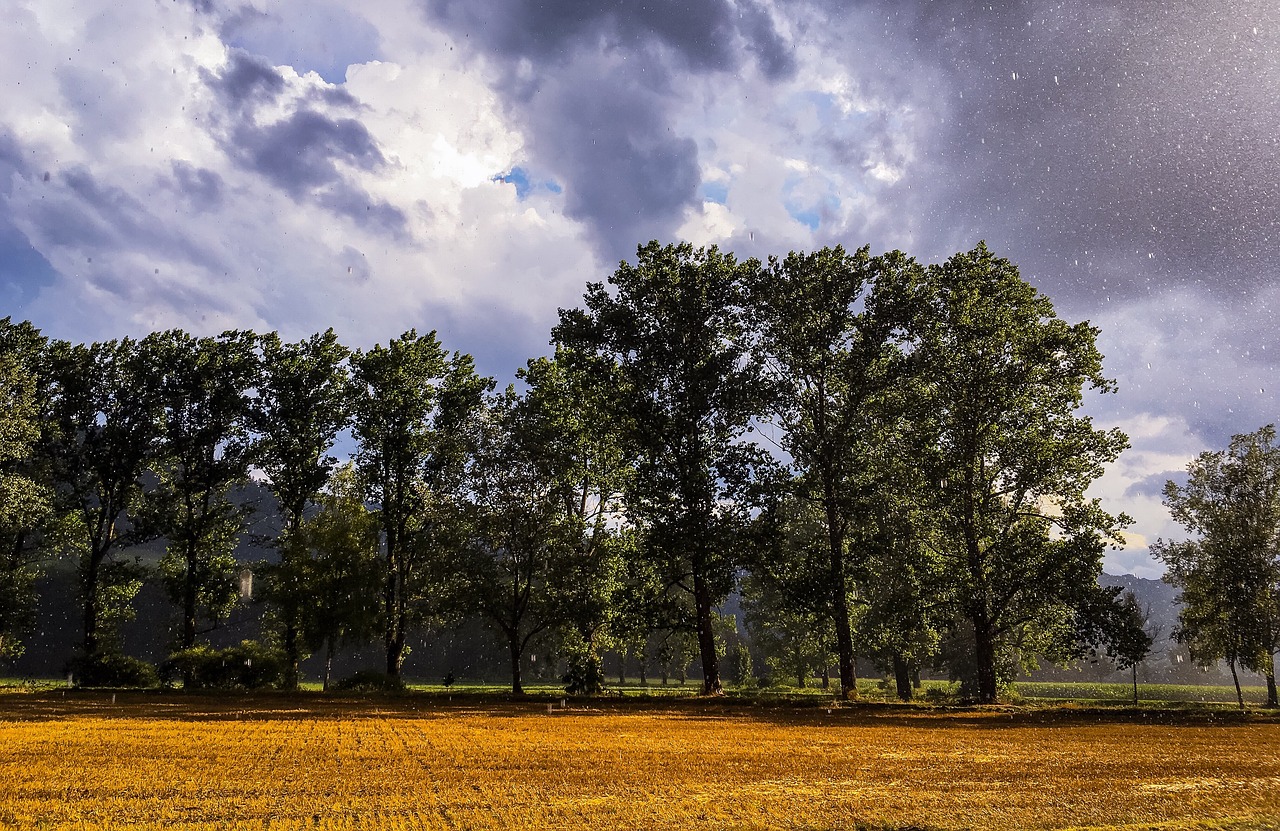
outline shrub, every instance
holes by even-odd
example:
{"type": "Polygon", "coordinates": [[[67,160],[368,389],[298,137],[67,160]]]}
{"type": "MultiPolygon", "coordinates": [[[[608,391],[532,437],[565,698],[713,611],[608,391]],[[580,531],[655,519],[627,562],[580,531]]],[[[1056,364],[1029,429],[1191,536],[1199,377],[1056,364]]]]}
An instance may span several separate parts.
{"type": "Polygon", "coordinates": [[[375,670],[361,670],[348,677],[337,682],[332,688],[337,691],[346,692],[368,693],[373,692],[402,692],[406,690],[406,686],[401,679],[375,670]]]}
{"type": "Polygon", "coordinates": [[[93,656],[81,657],[72,662],[70,669],[81,687],[122,687],[145,688],[158,686],[160,681],[158,672],[153,665],[140,659],[117,652],[106,652],[93,656]]]}
{"type": "Polygon", "coordinates": [[[247,639],[236,646],[218,650],[203,644],[177,652],[170,656],[168,663],[173,672],[189,678],[192,689],[259,689],[279,687],[283,681],[284,661],[279,651],[247,639]]]}
{"type": "Polygon", "coordinates": [[[593,695],[601,693],[605,686],[605,676],[598,656],[588,653],[582,654],[571,654],[567,660],[567,670],[563,678],[566,692],[572,695],[593,695]]]}

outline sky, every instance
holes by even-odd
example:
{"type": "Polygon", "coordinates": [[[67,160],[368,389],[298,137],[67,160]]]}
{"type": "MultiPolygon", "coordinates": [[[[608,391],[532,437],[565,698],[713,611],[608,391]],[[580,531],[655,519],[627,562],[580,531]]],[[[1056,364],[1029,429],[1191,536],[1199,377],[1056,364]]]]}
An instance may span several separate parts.
{"type": "Polygon", "coordinates": [[[1133,445],[1092,489],[1108,508],[1134,517],[1124,549],[1107,554],[1107,570],[1159,576],[1148,542],[1185,536],[1160,504],[1160,488],[1198,453],[1277,420],[1273,309],[1280,301],[1280,9],[1273,1],[1011,0],[987,4],[957,0],[289,0],[7,0],[0,53],[0,313],[31,321],[48,335],[84,342],[177,327],[203,335],[241,326],[297,339],[332,326],[347,345],[366,347],[414,327],[476,357],[481,370],[505,382],[528,357],[543,354],[558,308],[579,305],[586,280],[603,280],[643,242],[687,240],[757,257],[835,245],[905,251],[928,264],[983,241],[1013,262],[1069,322],[1092,321],[1118,392],[1085,402],[1097,425],[1124,429],[1133,445]]]}

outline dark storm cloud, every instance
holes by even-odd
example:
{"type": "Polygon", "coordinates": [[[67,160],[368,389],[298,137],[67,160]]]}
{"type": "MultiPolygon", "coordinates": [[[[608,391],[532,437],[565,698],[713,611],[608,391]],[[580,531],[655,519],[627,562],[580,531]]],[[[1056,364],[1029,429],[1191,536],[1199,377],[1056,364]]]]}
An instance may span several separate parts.
{"type": "Polygon", "coordinates": [[[903,46],[944,71],[949,87],[935,137],[926,143],[928,164],[937,178],[930,184],[931,220],[939,244],[968,245],[981,235],[1017,261],[1057,298],[1086,303],[1130,298],[1173,282],[1196,282],[1234,295],[1272,277],[1266,263],[1280,236],[1280,217],[1273,207],[1280,169],[1275,163],[1280,114],[1266,80],[1277,78],[1280,18],[1273,7],[1256,2],[1223,7],[1205,1],[1173,7],[1144,2],[1015,2],[986,6],[946,0],[903,9],[885,9],[903,46]]]}
{"type": "Polygon", "coordinates": [[[317,203],[366,225],[394,234],[403,233],[407,220],[402,211],[385,203],[376,202],[363,190],[348,182],[338,166],[340,162],[365,171],[372,171],[384,165],[385,159],[372,136],[360,121],[350,118],[334,118],[311,109],[301,109],[277,122],[261,125],[245,120],[236,128],[229,142],[232,154],[242,165],[272,181],[296,199],[314,198],[317,203]]]}
{"type": "Polygon", "coordinates": [[[294,112],[280,121],[262,125],[243,123],[234,131],[233,144],[246,164],[295,196],[321,186],[330,186],[342,180],[336,164],[341,161],[363,170],[374,170],[386,161],[363,123],[351,118],[334,119],[316,111],[304,109],[294,112]]]}
{"type": "Polygon", "coordinates": [[[668,131],[662,97],[625,79],[612,76],[603,79],[549,85],[539,97],[537,108],[528,116],[534,129],[534,147],[540,158],[568,181],[564,193],[568,215],[590,222],[612,259],[633,255],[636,242],[664,235],[668,222],[696,197],[700,179],[695,142],[668,131]]]}
{"type": "Polygon", "coordinates": [[[1150,475],[1128,486],[1123,494],[1127,498],[1144,497],[1158,499],[1162,499],[1164,488],[1167,482],[1173,481],[1182,488],[1187,483],[1188,477],[1186,470],[1169,470],[1150,475]]]}
{"type": "Polygon", "coordinates": [[[197,242],[156,216],[147,205],[118,186],[104,184],[86,167],[74,167],[57,176],[58,194],[41,202],[34,219],[54,246],[89,252],[146,250],[166,259],[177,259],[213,268],[222,261],[221,254],[197,242]]]}
{"type": "MultiPolygon", "coordinates": [[[[470,0],[425,0],[428,13],[460,37],[476,40],[494,54],[530,59],[540,64],[562,62],[583,46],[602,41],[625,51],[639,51],[660,43],[676,53],[694,70],[732,69],[739,63],[738,13],[726,0],[563,0],[487,3],[470,0]]],[[[754,16],[746,33],[767,40],[774,32],[761,32],[761,21],[754,16]]],[[[771,55],[778,48],[770,44],[771,55]]]]}
{"type": "Polygon", "coordinates": [[[263,59],[239,49],[231,49],[229,53],[229,60],[225,69],[217,75],[201,70],[205,83],[215,91],[226,106],[232,109],[249,109],[275,100],[284,89],[284,79],[278,71],[263,59]]]}
{"type": "Polygon", "coordinates": [[[605,261],[633,255],[636,242],[671,235],[685,207],[698,201],[699,168],[695,141],[674,131],[670,113],[686,74],[739,71],[751,54],[768,79],[788,77],[796,68],[790,49],[763,8],[750,0],[732,4],[724,0],[554,0],[544,3],[531,0],[504,3],[455,0],[425,0],[427,16],[450,31],[456,40],[484,51],[505,70],[500,90],[511,112],[530,128],[530,144],[538,162],[564,184],[567,213],[592,228],[605,261]]]}
{"type": "Polygon", "coordinates": [[[180,192],[194,209],[200,212],[212,211],[221,207],[224,193],[224,184],[220,175],[213,171],[203,168],[198,168],[184,161],[172,161],[171,165],[172,175],[172,183],[175,189],[180,192]]]}

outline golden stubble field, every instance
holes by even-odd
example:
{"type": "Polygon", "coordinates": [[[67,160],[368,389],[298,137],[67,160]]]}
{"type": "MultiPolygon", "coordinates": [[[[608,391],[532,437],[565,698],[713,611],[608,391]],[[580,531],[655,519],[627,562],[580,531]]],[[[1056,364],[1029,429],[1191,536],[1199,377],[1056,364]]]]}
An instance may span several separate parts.
{"type": "Polygon", "coordinates": [[[1268,717],[1237,719],[1227,715],[1096,714],[1065,711],[936,711],[874,707],[837,709],[747,706],[701,701],[663,703],[591,702],[548,714],[546,702],[414,698],[371,701],[265,696],[246,699],[169,695],[78,695],[0,694],[0,828],[474,829],[731,828],[1053,828],[1132,825],[1201,827],[1196,821],[1230,819],[1265,828],[1280,815],[1280,723],[1268,717]]]}

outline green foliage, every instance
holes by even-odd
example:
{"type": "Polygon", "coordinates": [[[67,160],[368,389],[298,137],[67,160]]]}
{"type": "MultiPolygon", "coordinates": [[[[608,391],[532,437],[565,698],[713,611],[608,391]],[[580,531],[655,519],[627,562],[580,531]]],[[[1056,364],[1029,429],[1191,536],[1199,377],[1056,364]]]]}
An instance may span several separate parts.
{"type": "Polygon", "coordinates": [[[732,485],[750,480],[752,467],[763,462],[757,448],[739,443],[753,415],[761,412],[765,387],[758,357],[751,351],[749,322],[746,316],[747,289],[760,265],[754,261],[741,262],[715,248],[695,249],[689,244],[662,246],[655,241],[639,248],[635,264],[621,263],[609,280],[611,292],[601,283],[588,283],[584,310],[563,310],[552,336],[556,343],[615,367],[614,405],[611,412],[637,465],[625,488],[629,520],[647,535],[637,554],[650,562],[662,587],[681,587],[693,597],[693,624],[699,636],[706,692],[720,691],[712,628],[712,607],[726,595],[733,583],[735,525],[742,520],[733,509],[738,498],[732,485]]]}
{"type": "Polygon", "coordinates": [[[282,561],[260,569],[265,581],[264,597],[283,606],[297,602],[295,624],[304,644],[313,651],[324,650],[330,658],[340,646],[370,642],[376,635],[381,621],[376,600],[383,585],[384,573],[379,551],[379,526],[376,516],[363,505],[362,486],[351,464],[335,471],[325,492],[318,496],[319,510],[281,538],[282,561]]]}
{"type": "Polygon", "coordinates": [[[238,689],[253,690],[279,687],[283,680],[284,660],[280,652],[255,641],[245,640],[238,645],[219,650],[204,643],[175,652],[167,659],[168,668],[183,675],[185,689],[238,689]]]}
{"type": "Polygon", "coordinates": [[[456,555],[460,545],[462,495],[466,484],[467,461],[477,439],[478,419],[485,393],[492,388],[492,381],[477,374],[470,356],[456,353],[450,358],[432,333],[422,336],[411,330],[387,345],[352,354],[350,399],[353,433],[359,445],[354,459],[368,498],[376,507],[382,534],[386,588],[382,607],[388,675],[398,676],[405,657],[409,630],[439,625],[455,614],[452,582],[456,581],[456,555]]]}
{"type": "Polygon", "coordinates": [[[78,571],[82,604],[84,648],[87,654],[116,649],[114,623],[131,616],[131,601],[139,585],[126,562],[113,560],[118,550],[148,536],[126,519],[141,500],[143,473],[154,463],[161,432],[161,400],[155,379],[163,372],[154,338],[142,342],[126,339],[88,345],[52,342],[45,362],[50,391],[45,406],[42,448],[57,495],[58,509],[71,519],[73,549],[79,554],[78,571]]]}
{"type": "Polygon", "coordinates": [[[198,619],[218,620],[226,616],[237,596],[232,577],[238,569],[233,552],[243,528],[247,509],[234,504],[229,497],[231,489],[247,480],[250,457],[250,395],[257,382],[259,363],[254,349],[255,336],[249,332],[229,331],[215,338],[197,338],[175,330],[149,336],[144,345],[153,352],[161,371],[155,381],[163,410],[163,430],[154,471],[158,481],[140,508],[137,524],[168,542],[160,568],[165,587],[182,612],[181,645],[185,650],[195,645],[198,619]]]}
{"type": "Polygon", "coordinates": [[[159,674],[154,666],[146,661],[111,650],[104,649],[73,662],[71,666],[72,672],[80,687],[149,688],[158,686],[160,682],[159,674]]]}
{"type": "MultiPolygon", "coordinates": [[[[911,354],[923,391],[913,416],[915,431],[929,438],[922,460],[923,481],[932,483],[925,506],[937,525],[929,540],[953,589],[949,594],[955,619],[964,621],[973,640],[978,698],[985,703],[996,700],[1000,665],[1040,632],[1065,631],[1055,625],[1079,606],[1093,601],[1105,545],[1120,542],[1119,531],[1128,518],[1110,516],[1084,492],[1128,443],[1122,432],[1095,430],[1090,420],[1077,414],[1086,387],[1106,392],[1114,386],[1102,374],[1095,329],[1084,323],[1069,325],[1057,318],[1051,302],[1023,280],[1014,265],[980,246],[929,269],[913,326],[915,343],[911,354]]],[[[1035,646],[1065,653],[1075,650],[1074,637],[1053,645],[1040,638],[1035,646]]]]}
{"type": "Polygon", "coordinates": [[[1280,647],[1280,447],[1275,447],[1275,428],[1269,425],[1251,434],[1234,436],[1226,450],[1202,453],[1188,465],[1189,478],[1185,487],[1169,481],[1165,488],[1165,502],[1176,520],[1201,539],[1182,542],[1157,541],[1151,551],[1168,566],[1166,581],[1182,590],[1180,620],[1174,637],[1189,646],[1195,659],[1207,663],[1225,657],[1235,671],[1236,663],[1268,676],[1270,704],[1276,704],[1274,654],[1280,647]]]}
{"type": "Polygon", "coordinates": [[[0,659],[14,658],[23,652],[22,639],[32,627],[36,597],[34,583],[39,574],[36,546],[51,515],[51,494],[42,471],[32,461],[32,452],[41,432],[39,415],[42,392],[36,368],[46,341],[30,323],[14,323],[7,317],[0,321],[0,659]]]}

